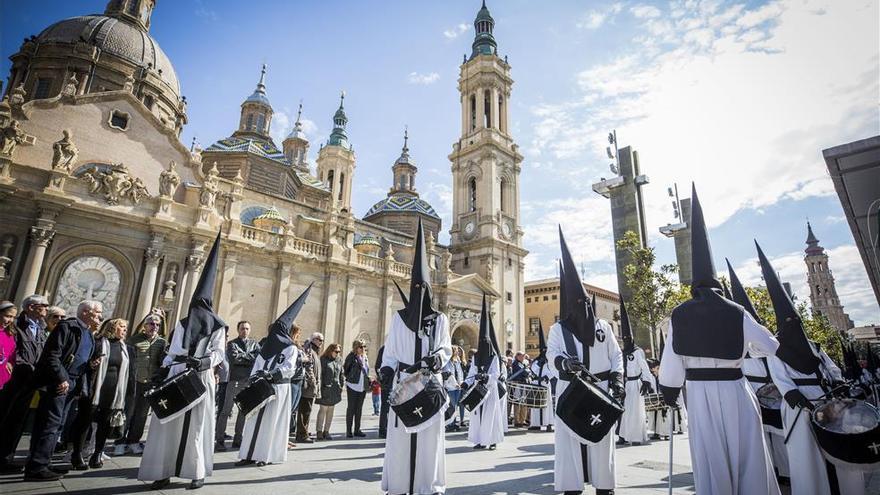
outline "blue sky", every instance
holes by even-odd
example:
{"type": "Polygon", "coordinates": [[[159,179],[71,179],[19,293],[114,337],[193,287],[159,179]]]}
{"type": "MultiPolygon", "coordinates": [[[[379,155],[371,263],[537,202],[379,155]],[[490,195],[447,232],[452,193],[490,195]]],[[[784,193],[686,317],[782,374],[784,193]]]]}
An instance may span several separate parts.
{"type": "MultiPolygon", "coordinates": [[[[872,0],[606,2],[489,0],[500,54],[509,58],[515,83],[510,108],[512,134],[523,150],[522,205],[528,279],[551,276],[558,248],[553,229],[561,221],[575,255],[586,267],[588,282],[615,289],[609,204],[589,189],[599,177],[610,176],[604,150],[607,131],[617,128],[620,144],[638,149],[643,170],[652,180],[646,191],[651,242],[663,263],[675,261],[672,242],[659,234],[657,228],[673,220],[665,188],[677,181],[684,197],[692,179],[697,182],[710,228],[718,268],[728,256],[747,284],[760,282],[752,240],[757,237],[781,274],[805,300],[808,296],[802,258],[807,217],[829,254],[843,304],[856,323],[880,322],[880,313],[820,154],[823,148],[879,134],[878,4],[872,0]]],[[[388,192],[391,165],[400,152],[404,124],[409,126],[411,154],[419,167],[418,188],[449,225],[451,194],[448,154],[459,132],[457,77],[463,54],[469,53],[478,1],[287,2],[159,1],[150,31],[173,62],[188,102],[189,121],[181,140],[188,145],[194,136],[203,147],[230,134],[238,123],[239,104],[254,89],[262,62],[268,63],[267,91],[276,113],[272,133],[278,143],[291,126],[301,99],[314,161],[319,143],[327,138],[340,91],[345,89],[350,139],[357,155],[353,208],[359,216],[388,192]]],[[[23,39],[61,18],[104,11],[105,1],[32,0],[0,3],[0,71],[8,75],[9,60],[23,39]]]]}

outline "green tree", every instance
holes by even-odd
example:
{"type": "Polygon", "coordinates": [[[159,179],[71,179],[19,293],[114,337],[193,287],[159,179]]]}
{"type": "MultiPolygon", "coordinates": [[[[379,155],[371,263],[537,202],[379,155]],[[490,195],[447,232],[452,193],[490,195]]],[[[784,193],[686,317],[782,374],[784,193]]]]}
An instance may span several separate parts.
{"type": "MultiPolygon", "coordinates": [[[[661,265],[657,271],[654,267],[656,258],[653,248],[643,247],[637,235],[629,230],[618,243],[618,248],[627,252],[632,260],[624,269],[625,280],[632,293],[631,300],[626,301],[627,310],[634,328],[637,340],[643,347],[649,342],[648,329],[657,329],[660,325],[671,313],[672,309],[681,302],[690,298],[689,288],[679,283],[676,278],[677,266],[673,264],[661,265]]],[[[659,342],[654,342],[655,348],[651,350],[654,356],[659,352],[659,342]]]]}

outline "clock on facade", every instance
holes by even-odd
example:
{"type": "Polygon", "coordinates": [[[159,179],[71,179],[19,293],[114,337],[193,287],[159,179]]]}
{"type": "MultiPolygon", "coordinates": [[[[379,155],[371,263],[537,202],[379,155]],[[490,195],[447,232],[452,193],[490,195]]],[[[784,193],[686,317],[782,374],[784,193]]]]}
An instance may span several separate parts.
{"type": "Polygon", "coordinates": [[[474,232],[475,230],[475,226],[474,222],[468,222],[465,226],[464,231],[467,236],[471,236],[474,232]]]}
{"type": "Polygon", "coordinates": [[[505,237],[510,238],[511,238],[512,234],[512,228],[510,223],[505,221],[502,225],[502,233],[505,237]]]}

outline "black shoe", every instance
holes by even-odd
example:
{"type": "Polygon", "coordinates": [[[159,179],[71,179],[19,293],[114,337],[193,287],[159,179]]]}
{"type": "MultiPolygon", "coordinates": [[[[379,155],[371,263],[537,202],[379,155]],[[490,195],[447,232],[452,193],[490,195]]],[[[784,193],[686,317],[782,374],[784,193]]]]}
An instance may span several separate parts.
{"type": "Polygon", "coordinates": [[[242,459],[233,464],[237,467],[239,467],[251,465],[255,464],[255,461],[247,459],[242,459]]]}
{"type": "Polygon", "coordinates": [[[53,452],[55,454],[66,454],[70,450],[68,447],[67,443],[60,443],[60,442],[56,444],[56,445],[53,452]]]}
{"type": "Polygon", "coordinates": [[[597,495],[614,495],[614,490],[612,489],[597,489],[596,492],[597,495]]]}
{"type": "Polygon", "coordinates": [[[215,452],[223,452],[227,451],[227,446],[226,448],[225,442],[215,442],[214,449],[215,452]]]}
{"type": "Polygon", "coordinates": [[[259,461],[261,462],[257,462],[256,466],[259,467],[263,467],[267,465],[267,463],[263,461],[259,461]]]}
{"type": "Polygon", "coordinates": [[[384,439],[388,436],[387,435],[386,433],[381,433],[380,431],[379,436],[379,438],[384,439]]]}
{"type": "Polygon", "coordinates": [[[346,434],[346,438],[353,438],[353,434],[349,432],[347,433],[346,434]]]}
{"type": "Polygon", "coordinates": [[[0,464],[0,474],[9,474],[18,473],[23,472],[24,466],[5,461],[1,461],[0,464]]]}
{"type": "Polygon", "coordinates": [[[656,434],[653,434],[649,437],[651,441],[652,440],[660,440],[661,438],[661,436],[660,435],[655,433],[656,434]]]}
{"type": "Polygon", "coordinates": [[[234,440],[231,445],[232,449],[236,449],[240,448],[241,444],[241,440],[236,441],[234,440]]]}
{"type": "Polygon", "coordinates": [[[233,436],[232,435],[224,434],[224,440],[232,440],[233,438],[233,436]]]}
{"type": "Polygon", "coordinates": [[[778,484],[781,485],[789,486],[790,484],[790,477],[784,476],[777,476],[778,484]]]}
{"type": "Polygon", "coordinates": [[[527,429],[530,431],[540,431],[541,428],[538,426],[532,426],[527,429]]]}
{"type": "Polygon", "coordinates": [[[151,483],[150,488],[152,490],[158,490],[164,488],[169,485],[170,485],[170,478],[167,478],[163,479],[157,480],[151,483]]]}
{"type": "Polygon", "coordinates": [[[24,477],[24,481],[56,481],[62,479],[64,475],[52,471],[47,468],[39,471],[33,472],[25,472],[24,477]]]}
{"type": "Polygon", "coordinates": [[[85,462],[80,455],[72,455],[70,461],[70,463],[73,469],[77,471],[83,471],[88,470],[88,466],[85,462]]]}
{"type": "Polygon", "coordinates": [[[366,434],[360,431],[355,431],[354,434],[355,437],[366,437],[366,434]]]}
{"type": "Polygon", "coordinates": [[[481,449],[485,449],[486,447],[482,445],[478,444],[473,446],[473,449],[477,450],[481,449]]]}
{"type": "Polygon", "coordinates": [[[546,426],[546,432],[553,432],[553,427],[551,425],[547,425],[549,426],[546,426]]]}
{"type": "Polygon", "coordinates": [[[584,492],[581,490],[582,491],[573,490],[569,490],[571,491],[566,491],[565,490],[564,495],[580,495],[584,492]]]}
{"type": "Polygon", "coordinates": [[[495,450],[496,448],[496,444],[491,444],[488,448],[488,450],[495,450]]]}
{"type": "Polygon", "coordinates": [[[187,489],[192,490],[198,489],[203,487],[204,485],[204,479],[202,478],[203,479],[192,480],[190,484],[187,488],[187,489]]]}
{"type": "Polygon", "coordinates": [[[621,438],[616,442],[616,445],[621,446],[626,445],[627,443],[627,441],[621,438]]]}
{"type": "Polygon", "coordinates": [[[65,475],[69,473],[69,469],[63,468],[59,466],[53,465],[51,465],[47,468],[51,471],[58,474],[65,475]]]}
{"type": "Polygon", "coordinates": [[[89,467],[92,468],[99,469],[103,467],[102,455],[100,452],[93,455],[92,456],[89,461],[89,467]]]}

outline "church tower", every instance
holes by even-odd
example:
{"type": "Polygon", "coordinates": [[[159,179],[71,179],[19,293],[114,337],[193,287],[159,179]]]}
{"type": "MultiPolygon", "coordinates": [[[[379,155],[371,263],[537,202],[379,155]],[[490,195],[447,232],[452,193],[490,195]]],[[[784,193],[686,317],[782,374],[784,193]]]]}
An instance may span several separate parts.
{"type": "Polygon", "coordinates": [[[318,179],[327,184],[330,189],[333,209],[345,213],[351,212],[351,198],[352,178],[355,166],[355,155],[346,135],[347,117],[344,111],[344,91],[340,98],[340,105],[333,118],[334,126],[327,143],[319,152],[317,160],[318,179]]]}
{"type": "Polygon", "coordinates": [[[273,114],[273,110],[266,94],[265,78],[267,70],[266,64],[263,64],[259,81],[254,91],[241,105],[240,123],[237,131],[232,134],[236,137],[249,137],[271,141],[269,134],[270,125],[273,114]]]}
{"type": "Polygon", "coordinates": [[[807,222],[808,234],[806,241],[807,247],[805,251],[805,262],[807,266],[807,278],[810,289],[810,298],[814,314],[820,314],[825,316],[833,327],[840,332],[844,332],[854,326],[849,317],[844,311],[836,291],[834,279],[828,264],[828,257],[812,230],[811,225],[807,222]]]}
{"type": "Polygon", "coordinates": [[[309,168],[307,159],[309,144],[304,132],[301,120],[302,108],[301,102],[298,109],[297,119],[291,131],[282,143],[283,151],[288,162],[295,168],[301,172],[305,173],[309,173],[309,168]]]}
{"type": "Polygon", "coordinates": [[[510,76],[510,65],[497,55],[497,44],[493,35],[494,21],[484,2],[474,22],[475,36],[470,57],[466,57],[460,68],[459,86],[461,110],[461,135],[449,156],[453,179],[453,215],[450,233],[450,251],[452,255],[452,269],[459,274],[477,273],[486,279],[502,296],[492,307],[501,340],[507,348],[520,349],[524,347],[524,258],[528,252],[522,248],[519,203],[519,177],[523,158],[509,133],[509,100],[513,81],[510,76]]]}

